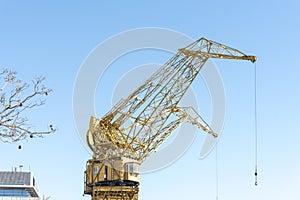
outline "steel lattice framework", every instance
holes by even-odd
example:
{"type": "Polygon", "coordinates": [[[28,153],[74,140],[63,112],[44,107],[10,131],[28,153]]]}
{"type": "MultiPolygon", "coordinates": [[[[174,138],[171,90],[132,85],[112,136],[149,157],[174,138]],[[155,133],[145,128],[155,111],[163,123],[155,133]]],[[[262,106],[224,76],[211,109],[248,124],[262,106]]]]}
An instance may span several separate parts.
{"type": "MultiPolygon", "coordinates": [[[[237,50],[206,39],[202,38],[182,49],[175,55],[130,95],[125,99],[123,99],[115,106],[100,120],[93,120],[94,124],[91,124],[90,128],[93,139],[90,146],[94,152],[96,158],[104,153],[96,147],[101,147],[108,142],[111,144],[111,150],[117,150],[121,155],[125,155],[139,161],[143,161],[157,149],[184,120],[191,122],[204,131],[216,137],[217,135],[193,108],[180,108],[177,106],[191,84],[209,58],[218,58],[255,61],[256,57],[247,55],[237,50]]],[[[116,152],[112,151],[113,155],[116,152]]]]}
{"type": "MultiPolygon", "coordinates": [[[[256,57],[247,55],[235,49],[213,41],[202,38],[183,48],[178,50],[178,52],[148,79],[125,99],[123,99],[108,112],[105,116],[100,119],[92,117],[90,123],[90,128],[87,135],[87,139],[90,147],[94,153],[94,159],[99,160],[107,160],[118,157],[127,157],[141,164],[165,142],[170,135],[185,121],[189,122],[214,137],[218,136],[202,118],[192,107],[179,107],[178,104],[209,58],[215,58],[256,61],[256,57]]],[[[112,199],[114,198],[103,197],[94,199],[112,199]]]]}

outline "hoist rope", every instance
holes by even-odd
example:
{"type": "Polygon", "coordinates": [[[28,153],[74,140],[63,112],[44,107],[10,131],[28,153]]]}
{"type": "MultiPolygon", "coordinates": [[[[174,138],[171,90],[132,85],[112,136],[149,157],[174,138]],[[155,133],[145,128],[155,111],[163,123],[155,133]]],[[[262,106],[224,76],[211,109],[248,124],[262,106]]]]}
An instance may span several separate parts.
{"type": "Polygon", "coordinates": [[[257,181],[258,175],[258,131],[257,114],[257,69],[256,64],[255,62],[254,71],[254,112],[255,134],[255,174],[254,172],[255,178],[255,186],[259,185],[258,184],[258,179],[257,181]]]}

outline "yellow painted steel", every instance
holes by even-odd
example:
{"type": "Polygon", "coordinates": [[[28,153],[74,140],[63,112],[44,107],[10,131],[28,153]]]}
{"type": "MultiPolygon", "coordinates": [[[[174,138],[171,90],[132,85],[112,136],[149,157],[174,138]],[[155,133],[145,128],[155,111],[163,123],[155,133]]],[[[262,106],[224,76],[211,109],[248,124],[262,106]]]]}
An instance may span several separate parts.
{"type": "Polygon", "coordinates": [[[183,48],[178,50],[178,53],[175,55],[130,95],[125,99],[123,99],[110,110],[105,116],[100,119],[92,116],[90,120],[90,125],[87,135],[87,139],[89,146],[93,152],[93,158],[87,162],[87,167],[85,173],[85,194],[91,195],[93,200],[138,200],[138,186],[140,181],[139,166],[166,141],[175,130],[185,121],[190,123],[214,137],[218,136],[197,112],[191,107],[179,107],[178,104],[208,59],[212,58],[257,61],[255,56],[247,55],[238,50],[213,41],[202,38],[183,48]]]}

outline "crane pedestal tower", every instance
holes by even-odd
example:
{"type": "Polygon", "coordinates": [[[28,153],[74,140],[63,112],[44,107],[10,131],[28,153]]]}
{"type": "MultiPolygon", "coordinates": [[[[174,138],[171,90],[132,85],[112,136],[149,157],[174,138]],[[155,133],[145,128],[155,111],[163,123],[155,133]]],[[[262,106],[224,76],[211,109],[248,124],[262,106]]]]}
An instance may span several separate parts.
{"type": "Polygon", "coordinates": [[[87,142],[93,153],[93,158],[87,161],[85,176],[85,186],[84,193],[90,195],[93,200],[138,200],[138,196],[140,179],[140,165],[159,148],[178,127],[184,122],[188,122],[214,137],[218,136],[197,112],[191,107],[179,107],[178,104],[208,59],[213,58],[256,61],[256,57],[247,55],[235,49],[213,41],[202,38],[183,48],[178,50],[178,52],[147,80],[125,99],[121,99],[107,114],[100,119],[92,116],[87,134],[87,142]]]}

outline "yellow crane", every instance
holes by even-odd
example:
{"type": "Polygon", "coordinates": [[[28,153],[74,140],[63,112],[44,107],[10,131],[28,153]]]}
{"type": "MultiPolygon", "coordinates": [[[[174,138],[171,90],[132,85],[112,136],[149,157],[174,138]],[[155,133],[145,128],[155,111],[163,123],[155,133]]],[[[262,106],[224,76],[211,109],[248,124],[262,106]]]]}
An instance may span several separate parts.
{"type": "Polygon", "coordinates": [[[245,54],[238,50],[204,38],[202,38],[183,48],[178,50],[178,53],[169,60],[148,79],[125,99],[120,100],[107,114],[100,119],[92,116],[87,134],[87,141],[90,148],[93,152],[93,158],[87,161],[85,176],[85,186],[84,193],[90,195],[93,200],[138,200],[140,177],[139,169],[141,164],[158,149],[179,126],[185,121],[189,122],[213,137],[218,136],[195,110],[191,107],[179,107],[178,104],[206,62],[210,58],[214,58],[256,61],[256,57],[245,54]]]}

